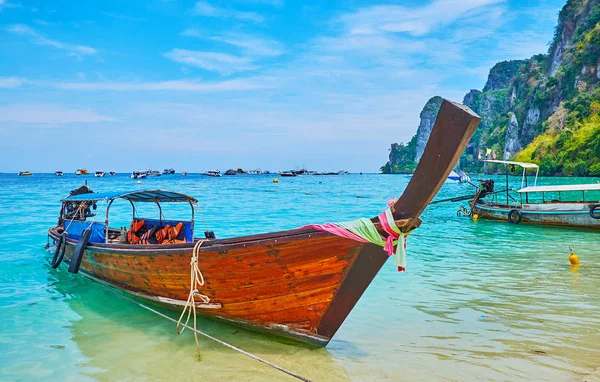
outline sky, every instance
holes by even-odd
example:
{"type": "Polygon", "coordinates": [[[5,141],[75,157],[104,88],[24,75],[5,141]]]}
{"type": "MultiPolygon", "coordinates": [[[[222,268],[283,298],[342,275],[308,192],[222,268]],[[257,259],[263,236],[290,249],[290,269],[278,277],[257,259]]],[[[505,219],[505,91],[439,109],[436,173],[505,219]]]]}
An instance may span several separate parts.
{"type": "Polygon", "coordinates": [[[243,168],[275,171],[300,168],[376,172],[387,161],[391,142],[408,142],[418,128],[420,111],[429,98],[438,95],[459,102],[470,89],[483,87],[490,68],[498,61],[525,58],[547,51],[563,0],[542,0],[326,1],[242,0],[222,1],[146,0],[142,1],[0,0],[0,173],[27,170],[35,172],[74,171],[78,168],[125,172],[148,168],[194,172],[211,169],[243,168]]]}

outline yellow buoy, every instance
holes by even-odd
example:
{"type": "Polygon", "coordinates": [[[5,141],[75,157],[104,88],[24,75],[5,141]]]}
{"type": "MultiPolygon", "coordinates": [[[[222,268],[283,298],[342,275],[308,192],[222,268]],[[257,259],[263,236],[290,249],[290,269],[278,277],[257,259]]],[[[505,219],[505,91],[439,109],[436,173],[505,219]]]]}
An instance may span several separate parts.
{"type": "Polygon", "coordinates": [[[274,178],[273,181],[273,183],[278,183],[279,182],[278,178],[274,178]]]}
{"type": "Polygon", "coordinates": [[[473,214],[472,219],[474,220],[478,220],[478,214],[473,214]]]}
{"type": "Polygon", "coordinates": [[[573,251],[572,247],[570,247],[570,252],[569,261],[571,265],[580,265],[580,262],[578,257],[573,251]]]}

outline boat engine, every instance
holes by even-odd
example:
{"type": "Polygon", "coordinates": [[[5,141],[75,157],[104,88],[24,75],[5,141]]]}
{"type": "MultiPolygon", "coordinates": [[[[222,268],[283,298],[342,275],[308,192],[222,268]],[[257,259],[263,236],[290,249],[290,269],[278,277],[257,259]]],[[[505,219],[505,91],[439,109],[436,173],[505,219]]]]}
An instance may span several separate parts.
{"type": "Polygon", "coordinates": [[[479,180],[479,190],[476,196],[477,200],[485,197],[488,193],[490,194],[494,193],[494,180],[489,179],[487,180],[479,180]]]}

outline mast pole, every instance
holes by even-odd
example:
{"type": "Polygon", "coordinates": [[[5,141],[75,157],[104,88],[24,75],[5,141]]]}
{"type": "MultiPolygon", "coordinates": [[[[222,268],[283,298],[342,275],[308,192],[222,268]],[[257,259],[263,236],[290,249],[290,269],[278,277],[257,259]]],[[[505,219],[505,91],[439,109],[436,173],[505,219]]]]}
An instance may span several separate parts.
{"type": "Polygon", "coordinates": [[[505,175],[506,193],[506,205],[509,206],[509,189],[508,170],[508,164],[505,164],[505,175]]]}
{"type": "Polygon", "coordinates": [[[111,205],[114,200],[113,198],[108,204],[106,209],[105,228],[105,243],[108,243],[109,229],[109,210],[111,205]]]}

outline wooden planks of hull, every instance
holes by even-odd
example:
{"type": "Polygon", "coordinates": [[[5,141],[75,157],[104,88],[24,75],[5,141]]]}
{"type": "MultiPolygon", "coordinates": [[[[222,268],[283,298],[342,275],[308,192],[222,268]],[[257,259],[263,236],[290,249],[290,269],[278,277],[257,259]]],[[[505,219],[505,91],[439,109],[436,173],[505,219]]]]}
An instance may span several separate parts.
{"type": "MultiPolygon", "coordinates": [[[[233,244],[207,247],[200,252],[199,267],[203,273],[206,284],[200,292],[210,297],[212,302],[222,304],[220,309],[199,309],[200,314],[221,319],[253,329],[273,331],[280,335],[306,341],[304,334],[309,333],[319,339],[307,341],[324,346],[341,325],[347,314],[328,319],[327,324],[321,323],[352,267],[360,256],[365,244],[328,234],[306,234],[292,241],[278,240],[268,245],[245,245],[233,244]]],[[[189,293],[189,278],[191,246],[188,253],[172,255],[168,249],[161,251],[153,250],[148,253],[123,250],[119,252],[109,251],[91,245],[86,249],[81,266],[81,272],[122,290],[155,300],[160,299],[172,308],[181,309],[189,293]]],[[[388,256],[380,247],[372,246],[371,251],[363,256],[372,257],[374,248],[379,258],[378,266],[354,271],[370,283],[388,256]]],[[[366,286],[343,294],[344,305],[349,306],[348,313],[364,292],[366,286]]],[[[64,258],[70,262],[75,242],[69,240],[64,258]]],[[[57,239],[59,234],[55,232],[52,236],[57,239]]]]}

